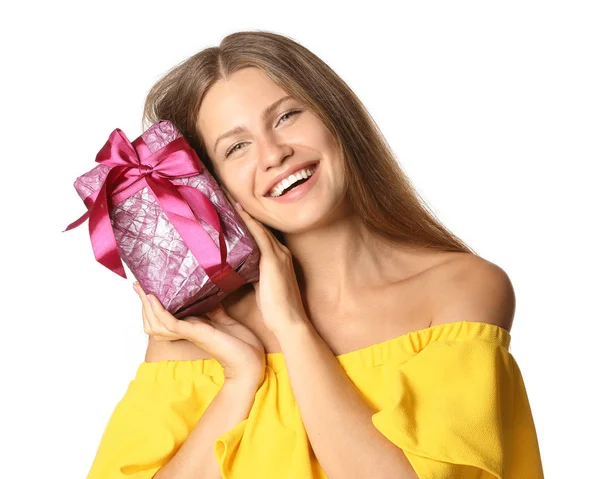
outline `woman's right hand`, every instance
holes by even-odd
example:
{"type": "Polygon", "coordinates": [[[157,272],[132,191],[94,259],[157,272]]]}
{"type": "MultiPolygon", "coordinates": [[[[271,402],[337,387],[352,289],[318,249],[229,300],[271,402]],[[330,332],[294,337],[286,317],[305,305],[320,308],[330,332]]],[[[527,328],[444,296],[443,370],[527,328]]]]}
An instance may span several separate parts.
{"type": "Polygon", "coordinates": [[[207,317],[188,316],[182,319],[177,319],[165,309],[154,295],[146,295],[139,283],[135,281],[134,288],[142,302],[142,314],[144,322],[144,332],[159,341],[172,341],[180,339],[189,340],[207,352],[219,362],[224,369],[224,376],[227,381],[258,387],[263,383],[265,371],[265,353],[264,346],[255,334],[248,328],[228,315],[221,304],[213,311],[205,313],[207,317]]]}

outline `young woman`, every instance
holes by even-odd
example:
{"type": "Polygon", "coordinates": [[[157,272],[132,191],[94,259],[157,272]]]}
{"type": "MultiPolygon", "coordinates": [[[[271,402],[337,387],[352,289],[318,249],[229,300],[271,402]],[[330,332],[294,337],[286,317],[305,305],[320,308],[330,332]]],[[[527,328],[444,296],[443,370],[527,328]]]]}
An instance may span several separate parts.
{"type": "Polygon", "coordinates": [[[145,104],[145,120],[169,119],[183,132],[232,202],[241,204],[240,214],[261,250],[260,282],[243,286],[206,317],[177,320],[151,295],[134,286],[141,300],[144,329],[150,337],[146,358],[109,420],[88,478],[333,478],[543,478],[535,427],[521,372],[509,349],[516,298],[509,278],[501,268],[477,255],[438,221],[417,194],[369,114],[351,90],[324,62],[293,40],[270,32],[236,32],[224,38],[219,47],[203,50],[170,70],[150,91],[145,104]]]}

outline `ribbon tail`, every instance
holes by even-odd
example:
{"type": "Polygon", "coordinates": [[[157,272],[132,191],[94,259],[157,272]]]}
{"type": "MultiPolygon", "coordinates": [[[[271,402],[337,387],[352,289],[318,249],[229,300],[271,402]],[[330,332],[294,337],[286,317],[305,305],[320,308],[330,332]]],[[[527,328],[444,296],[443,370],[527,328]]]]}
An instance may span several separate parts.
{"type": "Polygon", "coordinates": [[[109,173],[102,186],[96,199],[89,212],[89,229],[94,255],[97,261],[112,271],[127,279],[127,278],[117,246],[115,237],[109,214],[107,195],[107,183],[111,182],[113,177],[119,174],[118,168],[114,168],[109,173]]]}
{"type": "Polygon", "coordinates": [[[216,230],[219,236],[219,247],[221,255],[221,266],[224,267],[226,263],[227,252],[224,234],[219,216],[213,203],[198,189],[184,185],[177,185],[178,190],[187,202],[190,208],[197,218],[201,219],[207,223],[216,230]]]}
{"type": "Polygon", "coordinates": [[[86,211],[81,217],[72,223],[64,230],[61,232],[65,232],[77,227],[83,223],[88,219],[89,215],[89,211],[86,211]]]}
{"type": "Polygon", "coordinates": [[[195,188],[190,187],[186,185],[176,185],[178,190],[187,202],[190,208],[197,218],[201,219],[214,228],[218,232],[219,244],[221,273],[212,280],[222,290],[226,292],[232,292],[243,286],[246,282],[227,261],[227,246],[225,241],[225,237],[220,218],[214,205],[202,192],[195,188]]]}
{"type": "Polygon", "coordinates": [[[70,230],[77,227],[83,223],[89,216],[89,212],[94,203],[96,198],[98,194],[98,191],[95,191],[84,199],[84,203],[87,209],[87,211],[78,219],[69,225],[63,232],[70,230]]]}
{"type": "MultiPolygon", "coordinates": [[[[162,209],[198,262],[214,284],[220,289],[229,293],[245,283],[227,262],[223,263],[223,248],[218,248],[212,238],[204,228],[199,220],[194,214],[177,187],[167,180],[157,180],[148,175],[146,180],[150,189],[156,198],[162,209]]],[[[210,205],[209,209],[214,209],[214,205],[209,201],[210,205]]],[[[209,200],[203,195],[204,199],[201,203],[209,200]]]]}
{"type": "Polygon", "coordinates": [[[187,246],[192,252],[209,276],[219,273],[220,260],[216,245],[210,236],[192,212],[189,205],[181,195],[176,187],[167,180],[157,180],[147,175],[146,180],[151,191],[156,198],[162,210],[171,222],[187,246]]]}

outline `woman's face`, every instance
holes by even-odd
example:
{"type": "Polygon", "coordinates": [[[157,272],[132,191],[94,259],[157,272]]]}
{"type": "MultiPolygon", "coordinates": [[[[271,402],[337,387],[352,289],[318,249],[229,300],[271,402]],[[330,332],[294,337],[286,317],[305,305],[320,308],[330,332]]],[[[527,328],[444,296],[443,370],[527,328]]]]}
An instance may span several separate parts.
{"type": "Polygon", "coordinates": [[[342,159],[333,137],[315,114],[293,98],[276,103],[288,94],[257,68],[245,68],[234,73],[229,79],[216,82],[205,95],[200,108],[197,127],[216,172],[224,188],[257,220],[282,232],[298,232],[310,229],[329,215],[344,199],[346,190],[342,159]],[[310,188],[303,196],[292,201],[278,201],[268,196],[274,179],[291,168],[318,163],[318,169],[310,188]],[[236,127],[241,128],[230,136],[218,138],[236,127]],[[263,117],[263,113],[274,103],[274,108],[263,117]]]}

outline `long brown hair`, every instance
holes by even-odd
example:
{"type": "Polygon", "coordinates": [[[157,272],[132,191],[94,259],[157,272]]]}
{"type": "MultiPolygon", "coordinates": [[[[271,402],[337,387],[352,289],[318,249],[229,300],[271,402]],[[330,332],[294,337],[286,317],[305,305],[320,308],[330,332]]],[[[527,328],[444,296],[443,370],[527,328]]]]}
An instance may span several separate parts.
{"type": "Polygon", "coordinates": [[[169,120],[183,133],[213,176],[222,183],[216,173],[196,128],[198,113],[205,94],[214,83],[243,68],[254,67],[261,69],[271,80],[314,112],[334,136],[343,155],[348,183],[347,195],[356,213],[370,231],[389,241],[417,248],[422,247],[445,251],[477,253],[445,227],[418,193],[396,159],[394,154],[375,122],[359,99],[344,81],[321,59],[291,38],[270,32],[258,30],[235,32],[224,37],[218,47],[206,48],[170,69],[149,91],[145,100],[142,123],[143,131],[157,120],[169,120]]]}

